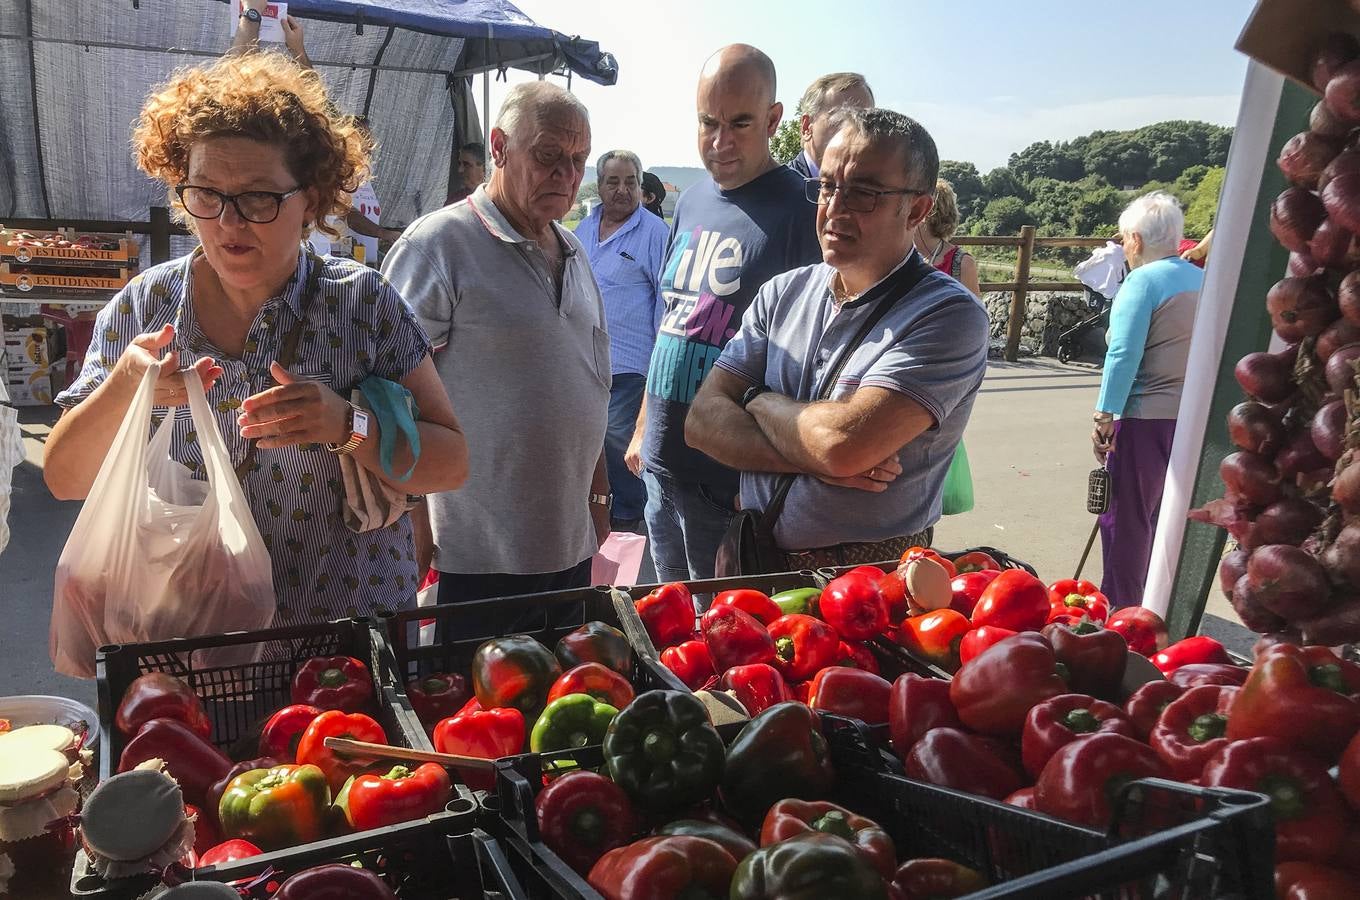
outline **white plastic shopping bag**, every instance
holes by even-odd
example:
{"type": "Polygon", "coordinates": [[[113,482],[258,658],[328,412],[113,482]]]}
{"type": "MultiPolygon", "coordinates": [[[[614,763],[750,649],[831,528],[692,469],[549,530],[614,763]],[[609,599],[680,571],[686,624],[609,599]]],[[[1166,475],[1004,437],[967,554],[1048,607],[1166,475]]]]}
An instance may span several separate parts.
{"type": "MultiPolygon", "coordinates": [[[[150,368],[143,379],[87,497],[57,564],[49,653],[58,672],[79,677],[95,675],[95,651],[100,645],[145,642],[269,627],[276,607],[269,556],[234,472],[229,455],[198,378],[184,378],[208,481],[195,481],[186,468],[169,457],[174,415],[167,416],[147,442],[158,366],[150,368]]],[[[260,644],[198,651],[193,659],[198,667],[237,665],[255,661],[260,644]]]]}
{"type": "Polygon", "coordinates": [[[625,532],[611,532],[592,560],[591,583],[597,585],[633,585],[638,577],[647,540],[646,536],[625,532]]]}
{"type": "MultiPolygon", "coordinates": [[[[4,552],[10,537],[8,518],[11,502],[13,469],[26,458],[21,433],[17,420],[17,411],[11,407],[0,404],[0,552],[4,552]]],[[[0,385],[0,393],[4,387],[0,385]]]]}

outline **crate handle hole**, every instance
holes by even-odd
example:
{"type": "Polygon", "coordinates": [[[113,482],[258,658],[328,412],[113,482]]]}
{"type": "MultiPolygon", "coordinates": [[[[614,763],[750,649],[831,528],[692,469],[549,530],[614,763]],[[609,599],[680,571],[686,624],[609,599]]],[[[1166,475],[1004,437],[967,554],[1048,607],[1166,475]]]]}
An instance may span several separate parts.
{"type": "Polygon", "coordinates": [[[459,814],[474,813],[477,809],[477,803],[474,799],[463,797],[458,797],[450,801],[445,808],[447,812],[459,814]]]}

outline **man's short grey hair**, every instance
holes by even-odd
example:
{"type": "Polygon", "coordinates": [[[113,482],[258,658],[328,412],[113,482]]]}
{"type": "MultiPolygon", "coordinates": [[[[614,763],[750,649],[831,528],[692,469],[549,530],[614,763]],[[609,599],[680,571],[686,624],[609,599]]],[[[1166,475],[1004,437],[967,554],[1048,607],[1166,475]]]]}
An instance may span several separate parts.
{"type": "Polygon", "coordinates": [[[939,159],[935,142],[929,133],[919,122],[898,112],[881,108],[860,108],[846,107],[836,111],[833,121],[836,135],[849,128],[875,143],[884,143],[894,146],[903,162],[908,186],[933,194],[938,177],[939,159]]]}
{"type": "Polygon", "coordinates": [[[587,108],[575,95],[558,85],[545,81],[531,81],[515,85],[508,93],[499,110],[495,126],[513,138],[521,124],[526,121],[532,122],[547,112],[557,109],[565,109],[577,114],[588,122],[589,116],[587,108]]]}
{"type": "Polygon", "coordinates": [[[607,163],[616,159],[625,161],[633,166],[637,173],[639,185],[642,179],[644,170],[638,155],[628,150],[610,150],[600,156],[596,164],[597,184],[602,184],[604,176],[604,170],[607,163]]]}
{"type": "Polygon", "coordinates": [[[1118,224],[1121,235],[1137,234],[1141,238],[1144,258],[1150,261],[1177,254],[1179,244],[1183,237],[1184,217],[1178,200],[1167,191],[1155,191],[1133,200],[1119,217],[1118,224]]]}
{"type": "Polygon", "coordinates": [[[823,75],[813,81],[805,91],[797,107],[798,113],[809,115],[813,120],[828,110],[828,105],[831,98],[855,89],[862,89],[868,94],[872,105],[874,98],[873,92],[862,74],[850,72],[840,72],[823,75]]]}

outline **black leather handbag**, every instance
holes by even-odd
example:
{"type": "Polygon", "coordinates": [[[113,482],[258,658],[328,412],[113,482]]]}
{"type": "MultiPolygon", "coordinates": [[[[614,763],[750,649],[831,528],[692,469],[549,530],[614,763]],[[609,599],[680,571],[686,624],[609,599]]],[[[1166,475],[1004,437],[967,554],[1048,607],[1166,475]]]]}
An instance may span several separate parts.
{"type": "MultiPolygon", "coordinates": [[[[742,509],[732,519],[718,548],[715,563],[715,576],[721,578],[787,571],[786,555],[775,542],[774,530],[789,492],[799,473],[786,473],[778,479],[770,501],[764,510],[742,509]]],[[[917,255],[912,258],[916,265],[895,294],[882,297],[829,372],[816,399],[820,401],[829,399],[841,373],[856,349],[899,299],[906,296],[934,269],[917,255]]]]}

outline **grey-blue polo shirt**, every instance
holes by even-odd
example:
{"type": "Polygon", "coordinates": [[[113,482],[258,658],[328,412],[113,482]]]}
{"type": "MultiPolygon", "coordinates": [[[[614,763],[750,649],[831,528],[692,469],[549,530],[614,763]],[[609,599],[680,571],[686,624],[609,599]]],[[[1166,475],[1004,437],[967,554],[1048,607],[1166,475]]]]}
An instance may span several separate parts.
{"type": "MultiPolygon", "coordinates": [[[[785,550],[803,550],[850,542],[875,542],[918,532],[934,524],[940,516],[943,482],[985,372],[989,340],[988,316],[981,302],[951,276],[934,270],[904,297],[900,298],[855,351],[837,379],[831,398],[842,399],[862,386],[884,388],[904,394],[920,404],[935,419],[933,426],[899,450],[903,472],[883,493],[872,493],[830,485],[810,476],[797,477],[775,529],[776,543],[785,550]]],[[[819,395],[823,373],[836,361],[872,309],[872,297],[835,307],[831,287],[834,268],[820,264],[785,272],[764,284],[716,364],[752,384],[765,384],[778,393],[806,402],[819,395]]],[[[764,509],[779,477],[776,473],[744,472],[740,475],[742,508],[764,509]]]]}

